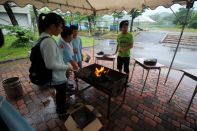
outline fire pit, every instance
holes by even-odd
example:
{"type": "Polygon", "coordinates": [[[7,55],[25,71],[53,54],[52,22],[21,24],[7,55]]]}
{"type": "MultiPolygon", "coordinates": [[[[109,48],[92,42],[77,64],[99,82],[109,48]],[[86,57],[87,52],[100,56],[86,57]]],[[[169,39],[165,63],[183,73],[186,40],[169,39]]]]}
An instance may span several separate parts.
{"type": "Polygon", "coordinates": [[[88,88],[92,86],[101,91],[109,96],[108,103],[108,111],[107,116],[109,116],[110,112],[111,97],[115,97],[120,96],[124,89],[124,94],[122,102],[123,103],[125,98],[126,90],[126,86],[128,77],[127,75],[111,69],[97,64],[93,64],[79,70],[79,71],[75,73],[76,78],[77,88],[78,90],[78,78],[81,79],[87,83],[91,85],[86,88],[88,88]]]}

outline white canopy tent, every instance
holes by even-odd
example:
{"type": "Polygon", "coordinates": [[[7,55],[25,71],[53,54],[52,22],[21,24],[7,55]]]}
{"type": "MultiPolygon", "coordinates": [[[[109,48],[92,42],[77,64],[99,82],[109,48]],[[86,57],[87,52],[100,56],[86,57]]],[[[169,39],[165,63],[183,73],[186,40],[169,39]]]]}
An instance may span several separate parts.
{"type": "Polygon", "coordinates": [[[135,18],[134,21],[135,22],[141,22],[152,23],[156,23],[156,21],[155,21],[149,17],[147,16],[139,16],[135,18]]]}
{"type": "MultiPolygon", "coordinates": [[[[143,22],[152,23],[156,23],[156,21],[155,21],[149,17],[147,16],[142,15],[137,17],[134,19],[134,22],[143,22]]],[[[100,21],[104,21],[109,23],[113,23],[114,19],[112,15],[104,15],[101,19],[100,17],[100,21]]],[[[130,20],[133,18],[129,15],[125,15],[120,19],[119,20],[119,21],[126,20],[130,20]]]]}
{"type": "MultiPolygon", "coordinates": [[[[166,79],[164,83],[166,83],[167,80],[172,66],[182,37],[187,21],[188,15],[190,10],[193,6],[195,0],[0,0],[0,4],[3,4],[8,1],[11,1],[18,5],[18,6],[23,7],[27,5],[28,4],[34,5],[35,7],[39,9],[43,7],[47,7],[52,10],[60,9],[60,10],[64,12],[67,11],[73,12],[71,13],[79,12],[83,14],[91,14],[95,15],[102,14],[110,14],[114,12],[119,12],[124,10],[128,12],[129,11],[134,8],[140,10],[146,7],[151,8],[149,9],[154,9],[159,6],[163,6],[167,8],[176,3],[187,5],[187,9],[188,9],[187,13],[185,17],[185,21],[183,26],[182,29],[178,43],[169,69],[166,79]]],[[[93,47],[93,56],[94,54],[94,45],[93,47]]]]}
{"type": "MultiPolygon", "coordinates": [[[[154,9],[159,6],[169,7],[174,4],[177,3],[184,4],[186,0],[9,0],[17,4],[18,6],[23,7],[27,5],[28,4],[34,5],[37,9],[39,9],[43,7],[47,7],[51,9],[52,10],[59,9],[64,12],[67,11],[69,11],[73,13],[76,12],[78,12],[86,14],[93,14],[93,12],[97,14],[107,14],[115,12],[119,12],[123,10],[128,11],[129,11],[134,8],[137,9],[141,10],[145,6],[150,7],[148,8],[154,9]]],[[[0,0],[0,4],[4,4],[7,0],[0,0]]]]}

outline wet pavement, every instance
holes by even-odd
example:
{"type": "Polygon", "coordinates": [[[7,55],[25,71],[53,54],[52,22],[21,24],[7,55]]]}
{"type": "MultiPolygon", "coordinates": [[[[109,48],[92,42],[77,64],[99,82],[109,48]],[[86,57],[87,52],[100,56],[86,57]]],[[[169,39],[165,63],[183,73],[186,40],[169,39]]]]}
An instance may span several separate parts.
{"type": "MultiPolygon", "coordinates": [[[[173,71],[172,75],[176,75],[176,79],[172,76],[168,81],[166,87],[162,84],[165,79],[165,73],[167,68],[162,69],[162,73],[158,87],[158,91],[156,97],[154,94],[156,84],[157,74],[159,72],[151,71],[146,84],[144,93],[140,95],[143,83],[141,79],[142,69],[137,66],[132,79],[130,87],[127,90],[126,96],[126,100],[122,107],[118,111],[113,114],[109,120],[106,119],[107,100],[107,96],[94,88],[91,88],[83,92],[80,96],[76,95],[72,95],[70,98],[70,101],[75,102],[81,102],[87,104],[93,105],[102,115],[100,119],[103,125],[102,131],[177,131],[182,130],[189,131],[193,131],[197,129],[197,97],[195,97],[187,118],[184,120],[184,114],[192,94],[195,86],[185,84],[187,80],[183,82],[174,97],[172,102],[168,103],[169,98],[173,91],[177,83],[181,73],[177,71],[173,71]]],[[[22,60],[18,60],[13,62],[9,62],[4,64],[0,64],[0,82],[7,78],[15,76],[19,77],[21,81],[23,89],[23,97],[16,99],[7,99],[34,128],[39,131],[66,131],[66,128],[64,126],[64,120],[60,120],[57,115],[55,111],[55,107],[54,100],[55,92],[53,88],[47,88],[43,89],[37,86],[32,84],[29,80],[28,75],[28,71],[30,63],[27,59],[22,60]]],[[[112,109],[120,103],[121,97],[113,98],[112,109]]],[[[0,83],[0,95],[6,96],[5,91],[0,83]]],[[[100,63],[106,66],[111,67],[111,63],[104,61],[100,63]]],[[[80,81],[80,86],[84,86],[84,82],[80,81]]],[[[94,62],[92,60],[91,63],[83,63],[85,66],[94,62]]],[[[84,49],[87,53],[91,55],[88,49],[84,49]]],[[[129,69],[132,69],[132,63],[129,69]]]]}
{"type": "MultiPolygon", "coordinates": [[[[134,47],[132,50],[132,57],[140,57],[153,58],[157,58],[159,62],[167,66],[169,66],[173,57],[175,49],[176,48],[172,47],[165,46],[165,44],[160,42],[165,36],[167,32],[142,32],[136,36],[134,42],[134,47]]],[[[188,68],[197,68],[197,58],[196,60],[197,52],[197,48],[179,48],[173,65],[173,68],[179,69],[188,68]]],[[[116,48],[115,44],[111,44],[115,42],[116,44],[116,40],[112,40],[108,39],[106,40],[97,40],[96,42],[100,44],[95,47],[96,51],[95,52],[103,51],[108,54],[114,53],[116,48]]]]}

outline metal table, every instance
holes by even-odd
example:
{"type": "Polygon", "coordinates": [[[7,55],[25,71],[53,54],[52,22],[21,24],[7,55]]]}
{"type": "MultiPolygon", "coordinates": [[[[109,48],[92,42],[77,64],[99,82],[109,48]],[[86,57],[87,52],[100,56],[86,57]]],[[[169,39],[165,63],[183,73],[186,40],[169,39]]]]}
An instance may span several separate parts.
{"type": "Polygon", "coordinates": [[[155,64],[157,65],[152,66],[146,65],[143,63],[145,59],[148,59],[146,58],[134,58],[135,61],[131,76],[129,81],[131,81],[133,74],[136,64],[140,65],[143,69],[142,79],[143,79],[144,73],[144,69],[147,70],[147,74],[145,78],[145,79],[141,93],[142,96],[142,94],[144,89],[148,76],[150,70],[155,70],[155,69],[159,70],[159,72],[157,82],[155,93],[156,96],[157,90],[157,89],[159,81],[160,76],[161,68],[165,66],[159,63],[155,64]]]}
{"type": "MultiPolygon", "coordinates": [[[[197,81],[197,69],[182,69],[184,70],[179,70],[183,72],[183,74],[174,91],[170,98],[169,102],[170,102],[175,93],[179,86],[181,82],[184,77],[185,76],[186,76],[196,81],[197,81]]],[[[187,114],[189,110],[191,105],[194,98],[197,93],[197,84],[196,86],[191,99],[185,114],[185,119],[187,116],[187,114]]]]}
{"type": "MultiPolygon", "coordinates": [[[[103,66],[96,64],[94,64],[90,65],[81,69],[77,72],[75,72],[75,79],[76,83],[78,92],[83,91],[91,87],[93,87],[101,91],[107,95],[108,95],[108,99],[107,114],[107,118],[118,109],[119,109],[124,102],[125,101],[127,80],[128,80],[128,75],[124,74],[114,70],[110,69],[109,73],[110,75],[111,73],[111,77],[118,77],[118,80],[113,81],[113,83],[106,84],[105,82],[98,81],[91,76],[83,76],[84,72],[83,74],[79,73],[82,72],[84,70],[91,69],[89,68],[95,69],[95,67],[101,67],[103,66]],[[123,91],[123,95],[122,100],[120,104],[111,114],[110,108],[111,106],[111,99],[112,97],[116,97],[122,94],[123,91]],[[86,87],[81,90],[79,90],[78,85],[78,79],[80,79],[91,85],[86,87]],[[113,88],[118,89],[119,92],[120,93],[115,96],[113,94],[113,88]]],[[[107,69],[109,69],[110,68],[104,67],[107,69]]]]}
{"type": "Polygon", "coordinates": [[[98,64],[98,61],[101,60],[108,61],[112,61],[113,63],[113,68],[114,70],[114,65],[116,57],[115,55],[110,56],[98,55],[96,56],[95,57],[95,63],[98,64]]]}

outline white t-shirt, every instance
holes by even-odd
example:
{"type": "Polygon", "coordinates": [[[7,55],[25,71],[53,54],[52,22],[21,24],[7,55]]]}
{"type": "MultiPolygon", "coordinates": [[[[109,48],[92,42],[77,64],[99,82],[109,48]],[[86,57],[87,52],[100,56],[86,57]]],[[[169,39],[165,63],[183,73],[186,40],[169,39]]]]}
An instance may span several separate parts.
{"type": "MultiPolygon", "coordinates": [[[[47,68],[52,70],[52,85],[57,85],[65,83],[67,80],[65,73],[66,75],[66,70],[68,69],[68,65],[64,63],[62,55],[55,41],[51,38],[45,38],[41,43],[40,47],[42,56],[44,60],[45,64],[47,68]]],[[[52,37],[49,34],[45,33],[41,33],[40,38],[47,36],[52,37]]]]}

